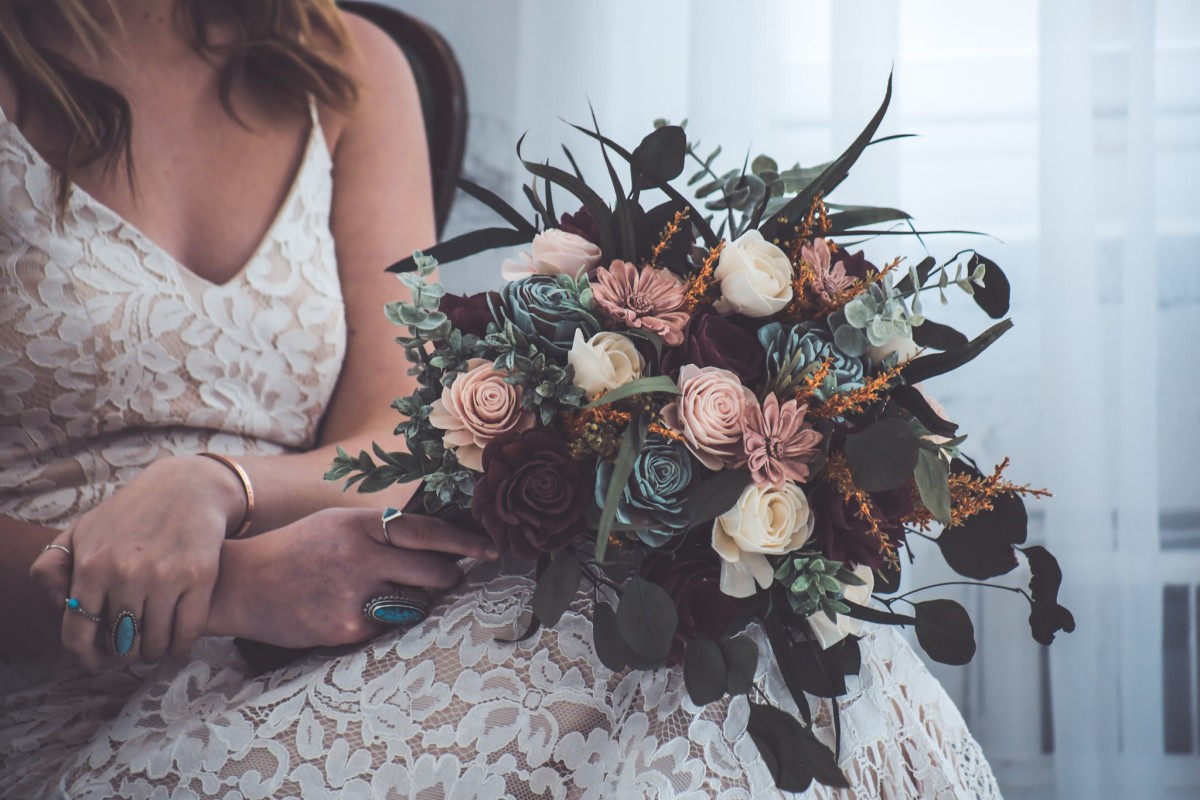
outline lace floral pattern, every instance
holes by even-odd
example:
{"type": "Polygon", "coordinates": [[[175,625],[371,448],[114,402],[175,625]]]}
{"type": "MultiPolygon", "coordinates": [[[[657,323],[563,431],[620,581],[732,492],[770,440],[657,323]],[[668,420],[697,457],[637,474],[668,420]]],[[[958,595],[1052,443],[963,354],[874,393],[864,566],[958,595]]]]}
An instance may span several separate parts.
{"type": "MultiPolygon", "coordinates": [[[[364,647],[324,652],[263,676],[251,677],[228,639],[204,639],[184,661],[86,675],[59,663],[0,663],[0,798],[486,798],[758,798],[779,796],[745,728],[748,710],[744,697],[699,708],[689,702],[679,670],[613,673],[600,665],[591,645],[590,602],[582,597],[555,628],[517,645],[499,642],[520,629],[534,583],[511,566],[477,565],[464,585],[441,600],[429,622],[405,634],[389,634],[364,647]]],[[[228,285],[213,285],[188,272],[109,210],[77,190],[61,232],[53,226],[53,177],[14,127],[0,119],[0,474],[0,514],[63,527],[160,456],[209,450],[275,454],[309,446],[340,369],[345,332],[328,218],[331,187],[329,157],[316,127],[292,192],[256,255],[228,285]]],[[[863,670],[843,704],[842,763],[855,788],[850,792],[814,788],[807,796],[825,798],[998,798],[988,764],[947,696],[898,634],[885,628],[863,640],[863,670]]],[[[789,697],[778,673],[762,668],[757,681],[767,696],[787,709],[789,697]]],[[[832,720],[828,704],[814,707],[819,735],[832,744],[832,720]]]]}

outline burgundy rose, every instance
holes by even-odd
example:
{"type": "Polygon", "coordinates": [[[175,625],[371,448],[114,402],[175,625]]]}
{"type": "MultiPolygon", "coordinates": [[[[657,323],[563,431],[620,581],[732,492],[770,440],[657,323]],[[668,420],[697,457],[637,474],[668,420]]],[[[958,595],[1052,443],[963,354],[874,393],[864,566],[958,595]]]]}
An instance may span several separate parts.
{"type": "Polygon", "coordinates": [[[865,255],[862,250],[851,253],[840,247],[832,256],[830,268],[835,269],[840,263],[847,276],[865,281],[868,271],[878,271],[876,267],[865,259],[865,255]]]}
{"type": "Polygon", "coordinates": [[[598,247],[601,246],[601,233],[599,227],[590,213],[585,207],[581,207],[575,214],[564,213],[561,217],[560,228],[565,231],[582,237],[598,247]]]}
{"type": "Polygon", "coordinates": [[[663,358],[663,373],[675,374],[685,364],[693,364],[699,367],[714,367],[731,371],[738,376],[743,385],[752,386],[761,378],[764,367],[765,353],[755,335],[714,311],[710,307],[702,306],[696,310],[683,332],[684,340],[682,345],[665,352],[663,358]]]}
{"type": "Polygon", "coordinates": [[[535,560],[540,554],[557,552],[568,546],[582,531],[582,515],[591,499],[592,480],[580,463],[571,458],[563,441],[545,430],[537,428],[503,435],[492,440],[483,451],[482,464],[484,475],[475,485],[471,511],[502,553],[509,552],[520,559],[535,560]]]}
{"type": "Polygon", "coordinates": [[[745,614],[754,600],[734,598],[720,591],[721,561],[704,536],[696,536],[674,553],[661,549],[652,550],[642,562],[641,572],[644,577],[662,587],[676,604],[679,616],[679,621],[668,664],[682,663],[685,640],[700,638],[718,640],[730,632],[729,627],[745,614]]]}
{"type": "Polygon", "coordinates": [[[481,337],[486,335],[488,323],[494,321],[489,305],[500,298],[496,292],[483,292],[471,295],[445,294],[440,301],[439,310],[446,314],[454,327],[466,334],[473,334],[481,337]]]}
{"type": "MultiPolygon", "coordinates": [[[[878,536],[870,532],[870,525],[858,516],[856,503],[846,501],[831,481],[825,480],[807,486],[809,502],[816,520],[811,542],[816,544],[826,557],[848,563],[851,568],[863,563],[877,570],[884,564],[884,557],[878,536]]],[[[913,489],[907,484],[892,490],[869,494],[874,517],[879,521],[882,533],[892,545],[898,547],[904,542],[905,534],[902,521],[914,508],[913,489]]]]}

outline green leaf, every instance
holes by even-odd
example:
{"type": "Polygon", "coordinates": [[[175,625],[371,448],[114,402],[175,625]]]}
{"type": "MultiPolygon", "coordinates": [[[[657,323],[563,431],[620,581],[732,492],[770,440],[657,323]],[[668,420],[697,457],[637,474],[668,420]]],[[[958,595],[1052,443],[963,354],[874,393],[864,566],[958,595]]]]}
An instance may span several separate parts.
{"type": "Polygon", "coordinates": [[[861,431],[847,436],[844,451],[856,484],[867,492],[885,491],[899,487],[911,477],[916,466],[920,449],[918,437],[909,424],[900,418],[890,417],[879,420],[861,431]]]}
{"type": "Polygon", "coordinates": [[[704,639],[695,639],[687,643],[684,656],[684,680],[690,699],[699,707],[724,697],[727,681],[727,673],[725,660],[720,646],[715,641],[704,639]]]}
{"type": "Polygon", "coordinates": [[[726,469],[715,473],[701,481],[693,490],[684,505],[684,511],[690,519],[690,525],[695,526],[714,519],[732,508],[751,481],[749,469],[726,469]]]}
{"type": "Polygon", "coordinates": [[[831,226],[830,234],[840,234],[848,232],[852,229],[882,222],[910,219],[910,215],[903,211],[894,208],[861,206],[844,206],[845,210],[829,215],[828,220],[831,226]]]}
{"type": "Polygon", "coordinates": [[[819,741],[810,727],[804,727],[799,738],[800,756],[818,782],[828,786],[842,788],[850,788],[850,784],[838,766],[835,754],[827,747],[819,741]]]}
{"type": "Polygon", "coordinates": [[[747,694],[752,687],[758,664],[759,653],[755,642],[747,636],[739,636],[719,642],[726,668],[726,682],[725,691],[731,694],[747,694]]]}
{"type": "Polygon", "coordinates": [[[608,404],[631,397],[642,394],[657,392],[678,395],[682,392],[672,379],[664,375],[659,375],[635,380],[616,388],[587,404],[584,408],[590,408],[608,404]]]}
{"type": "Polygon", "coordinates": [[[616,672],[623,670],[627,665],[625,653],[625,645],[620,635],[616,615],[611,605],[600,601],[593,608],[593,626],[594,644],[598,657],[603,665],[616,672]]]}
{"type": "Polygon", "coordinates": [[[579,561],[571,551],[565,550],[555,555],[547,567],[538,579],[532,600],[533,611],[540,621],[548,627],[554,627],[577,594],[581,583],[582,569],[579,561]]]}
{"type": "Polygon", "coordinates": [[[645,442],[647,424],[640,414],[631,420],[623,434],[621,444],[614,463],[609,485],[606,491],[604,503],[598,525],[595,552],[596,561],[603,563],[609,536],[611,532],[620,498],[633,469],[636,460],[645,442]]]}
{"type": "Polygon", "coordinates": [[[933,515],[936,520],[944,525],[948,525],[951,520],[951,500],[948,482],[948,467],[939,454],[922,447],[919,451],[918,460],[914,473],[914,477],[922,503],[933,515]]]}
{"type": "Polygon", "coordinates": [[[677,609],[667,593],[658,585],[639,576],[634,576],[625,588],[616,614],[619,631],[631,653],[643,661],[658,665],[664,662],[669,654],[678,623],[677,609]]]}
{"type": "Polygon", "coordinates": [[[985,331],[965,345],[955,347],[942,353],[918,357],[907,364],[902,371],[902,375],[907,383],[914,384],[951,371],[974,359],[990,346],[1013,326],[1012,320],[1003,320],[985,331]]]}
{"type": "Polygon", "coordinates": [[[970,662],[976,650],[973,625],[965,609],[957,602],[945,598],[915,603],[916,631],[918,642],[928,655],[936,661],[951,665],[963,665],[970,662]]]}

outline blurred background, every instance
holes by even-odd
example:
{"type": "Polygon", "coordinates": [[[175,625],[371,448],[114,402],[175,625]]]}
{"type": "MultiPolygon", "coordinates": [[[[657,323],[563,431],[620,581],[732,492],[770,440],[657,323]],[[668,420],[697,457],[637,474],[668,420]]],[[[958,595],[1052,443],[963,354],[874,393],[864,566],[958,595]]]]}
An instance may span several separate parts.
{"type": "MultiPolygon", "coordinates": [[[[1007,798],[1200,798],[1200,472],[1195,455],[1200,439],[1200,1],[1191,0],[771,0],[604,0],[390,0],[442,31],[466,72],[470,123],[465,175],[525,208],[514,143],[526,131],[525,157],[566,163],[559,146],[566,141],[597,186],[605,174],[597,151],[559,119],[586,123],[589,98],[606,135],[632,146],[661,118],[688,121],[689,139],[724,148],[717,172],[740,166],[747,152],[809,166],[832,159],[860,131],[881,100],[889,70],[895,70],[895,97],[880,134],[915,133],[918,137],[871,147],[832,200],[904,208],[922,229],[965,228],[990,236],[883,237],[863,245],[877,265],[898,255],[944,259],[969,246],[1000,263],[1012,281],[1014,330],[968,368],[930,383],[949,415],[971,435],[963,448],[985,468],[1011,455],[1010,478],[1053,489],[1054,498],[1030,505],[1030,543],[1044,543],[1057,555],[1065,574],[1060,600],[1075,613],[1079,629],[1044,649],[1029,638],[1024,600],[1010,592],[956,587],[930,591],[966,603],[976,624],[979,653],[967,668],[931,666],[956,701],[993,765],[1007,798]]],[[[452,291],[476,291],[499,284],[499,252],[444,268],[443,278],[452,291]]],[[[931,297],[925,313],[972,336],[988,326],[986,317],[961,296],[943,311],[931,297]]],[[[917,539],[907,587],[951,579],[932,545],[917,539]]],[[[490,211],[460,196],[446,236],[494,222],[490,211]]],[[[1017,587],[1029,581],[1023,567],[999,580],[1017,587]]]]}

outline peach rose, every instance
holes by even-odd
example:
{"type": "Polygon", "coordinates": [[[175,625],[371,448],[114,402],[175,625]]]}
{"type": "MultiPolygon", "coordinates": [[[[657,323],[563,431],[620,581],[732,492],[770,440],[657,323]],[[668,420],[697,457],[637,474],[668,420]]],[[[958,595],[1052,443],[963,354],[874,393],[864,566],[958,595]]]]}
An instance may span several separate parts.
{"type": "Polygon", "coordinates": [[[502,276],[507,282],[536,275],[552,275],[565,274],[575,277],[600,263],[601,249],[581,236],[558,229],[549,229],[534,236],[531,245],[532,253],[520,252],[517,260],[507,259],[502,263],[502,276]]]}
{"type": "Polygon", "coordinates": [[[689,363],[680,368],[678,382],[681,392],[680,398],[663,408],[663,418],[669,427],[680,432],[687,447],[706,468],[716,470],[735,465],[744,460],[742,422],[744,404],[756,401],[753,393],[742,385],[735,373],[715,367],[698,367],[689,363]]]}
{"type": "Polygon", "coordinates": [[[482,471],[482,450],[494,438],[504,433],[529,429],[535,426],[534,414],[522,409],[522,388],[504,382],[505,373],[494,369],[491,361],[484,359],[471,359],[468,363],[468,371],[458,376],[453,383],[443,389],[441,398],[433,403],[429,417],[431,424],[446,432],[443,440],[447,449],[454,449],[459,462],[473,470],[482,471]]]}

